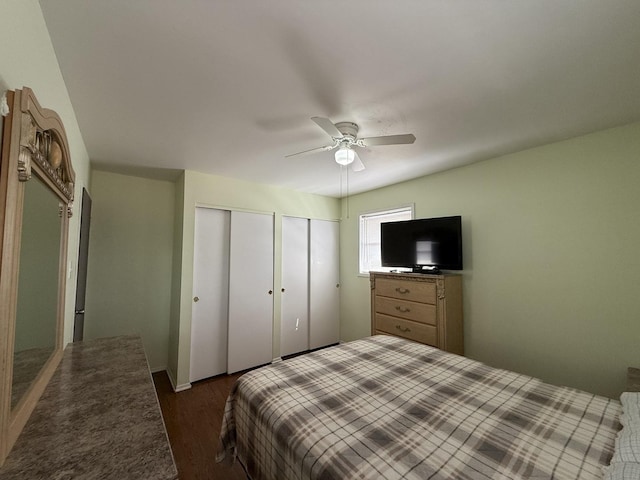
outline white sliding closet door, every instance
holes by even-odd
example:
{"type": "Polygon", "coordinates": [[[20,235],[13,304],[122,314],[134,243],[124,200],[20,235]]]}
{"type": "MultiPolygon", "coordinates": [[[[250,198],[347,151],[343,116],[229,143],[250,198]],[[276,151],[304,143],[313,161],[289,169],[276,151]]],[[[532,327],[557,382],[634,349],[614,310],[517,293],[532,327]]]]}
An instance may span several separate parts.
{"type": "Polygon", "coordinates": [[[191,327],[190,380],[192,382],[227,372],[227,333],[229,277],[229,239],[230,211],[204,208],[196,208],[195,217],[193,283],[193,298],[191,327]]]}
{"type": "Polygon", "coordinates": [[[339,226],[338,222],[311,219],[310,224],[310,287],[309,291],[310,321],[309,348],[314,349],[339,342],[340,329],[339,306],[340,299],[339,292],[339,226]]]}
{"type": "Polygon", "coordinates": [[[271,362],[273,358],[272,354],[273,326],[273,267],[274,249],[273,242],[274,232],[272,215],[232,211],[231,216],[229,294],[228,374],[271,362]]]}
{"type": "Polygon", "coordinates": [[[304,218],[287,217],[282,218],[282,270],[281,345],[280,354],[284,356],[308,350],[309,346],[309,220],[304,218]]]}

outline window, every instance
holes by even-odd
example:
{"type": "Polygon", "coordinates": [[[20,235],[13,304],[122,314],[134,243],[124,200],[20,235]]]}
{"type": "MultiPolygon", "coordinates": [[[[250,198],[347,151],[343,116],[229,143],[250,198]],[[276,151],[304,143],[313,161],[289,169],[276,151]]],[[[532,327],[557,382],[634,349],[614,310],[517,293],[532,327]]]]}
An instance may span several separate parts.
{"type": "Polygon", "coordinates": [[[368,274],[370,270],[385,271],[389,271],[391,268],[381,267],[381,257],[380,244],[381,246],[380,227],[381,223],[387,222],[409,220],[413,219],[413,205],[409,206],[367,213],[359,216],[359,274],[368,274]]]}

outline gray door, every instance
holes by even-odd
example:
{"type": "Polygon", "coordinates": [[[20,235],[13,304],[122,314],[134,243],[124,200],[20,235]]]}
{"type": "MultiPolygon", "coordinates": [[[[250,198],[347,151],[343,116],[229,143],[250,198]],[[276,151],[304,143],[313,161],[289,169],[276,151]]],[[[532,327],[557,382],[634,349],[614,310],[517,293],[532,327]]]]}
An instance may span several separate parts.
{"type": "Polygon", "coordinates": [[[83,187],[82,198],[81,225],[80,230],[79,252],[77,274],[77,288],[75,306],[73,342],[83,341],[84,319],[88,256],[90,223],[91,215],[91,199],[87,191],[83,187]]]}

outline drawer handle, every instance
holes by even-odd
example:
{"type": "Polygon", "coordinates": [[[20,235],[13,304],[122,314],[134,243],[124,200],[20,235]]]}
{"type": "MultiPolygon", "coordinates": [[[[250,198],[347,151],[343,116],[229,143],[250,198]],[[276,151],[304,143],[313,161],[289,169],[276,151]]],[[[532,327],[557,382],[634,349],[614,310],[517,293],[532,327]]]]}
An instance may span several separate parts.
{"type": "Polygon", "coordinates": [[[395,309],[402,313],[407,313],[411,311],[411,309],[405,306],[396,306],[395,309]]]}
{"type": "Polygon", "coordinates": [[[402,287],[398,287],[394,290],[399,293],[402,294],[406,294],[410,293],[410,290],[406,288],[402,287]]]}
{"type": "Polygon", "coordinates": [[[402,327],[401,325],[396,325],[396,329],[404,333],[407,333],[411,331],[410,328],[406,327],[402,327]]]}

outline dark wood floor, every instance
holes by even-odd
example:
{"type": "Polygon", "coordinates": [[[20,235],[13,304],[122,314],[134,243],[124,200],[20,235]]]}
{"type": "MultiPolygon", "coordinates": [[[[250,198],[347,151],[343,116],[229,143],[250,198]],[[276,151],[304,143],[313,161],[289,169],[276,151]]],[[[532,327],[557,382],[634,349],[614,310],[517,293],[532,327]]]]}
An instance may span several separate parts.
{"type": "Polygon", "coordinates": [[[173,392],[167,373],[163,371],[152,374],[167,431],[178,471],[180,480],[247,480],[242,467],[236,462],[232,467],[215,463],[215,457],[226,398],[235,380],[240,374],[219,376],[193,384],[191,389],[177,393],[173,392]]]}

